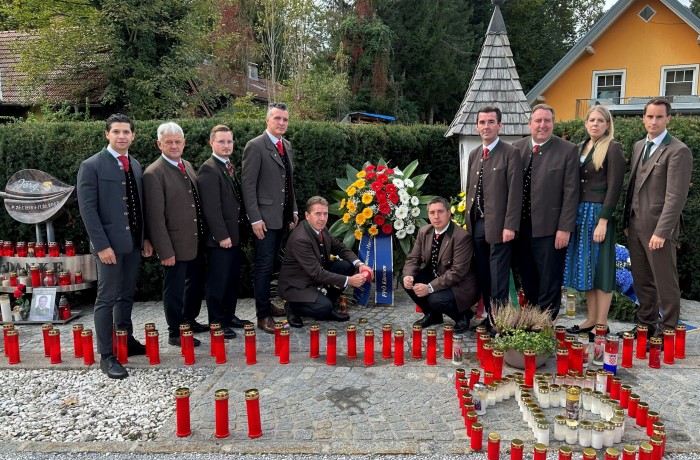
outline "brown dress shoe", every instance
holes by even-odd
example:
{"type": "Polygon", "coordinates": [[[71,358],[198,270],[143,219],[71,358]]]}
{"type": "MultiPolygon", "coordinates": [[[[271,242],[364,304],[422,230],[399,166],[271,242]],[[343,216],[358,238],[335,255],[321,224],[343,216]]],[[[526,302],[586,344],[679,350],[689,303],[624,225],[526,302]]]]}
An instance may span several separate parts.
{"type": "Polygon", "coordinates": [[[274,334],[275,333],[274,326],[274,322],[273,317],[269,316],[264,318],[257,321],[257,327],[265,332],[270,334],[274,334]]]}

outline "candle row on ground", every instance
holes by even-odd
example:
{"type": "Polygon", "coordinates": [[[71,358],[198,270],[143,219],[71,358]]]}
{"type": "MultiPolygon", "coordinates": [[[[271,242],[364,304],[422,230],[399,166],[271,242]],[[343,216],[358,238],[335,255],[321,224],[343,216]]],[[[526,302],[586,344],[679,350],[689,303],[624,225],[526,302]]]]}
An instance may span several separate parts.
{"type": "MultiPolygon", "coordinates": [[[[623,447],[622,454],[616,448],[606,448],[604,455],[605,460],[637,460],[637,449],[639,452],[638,460],[660,460],[663,454],[661,447],[656,447],[650,442],[642,442],[638,449],[634,446],[628,444],[623,447]]],[[[497,433],[489,433],[486,460],[501,460],[500,441],[500,435],[497,433]]],[[[512,439],[510,446],[510,460],[523,460],[523,441],[518,439],[512,439]]],[[[545,460],[547,456],[548,447],[540,443],[536,443],[533,448],[533,460],[545,460]]],[[[571,447],[567,446],[561,446],[558,450],[557,460],[573,460],[573,451],[571,447]]],[[[595,450],[591,448],[584,448],[581,454],[582,460],[596,460],[597,454],[595,450]]],[[[484,443],[478,439],[472,444],[480,448],[471,450],[481,451],[484,443]]],[[[484,430],[481,424],[475,424],[479,426],[475,433],[478,434],[484,430]]]]}

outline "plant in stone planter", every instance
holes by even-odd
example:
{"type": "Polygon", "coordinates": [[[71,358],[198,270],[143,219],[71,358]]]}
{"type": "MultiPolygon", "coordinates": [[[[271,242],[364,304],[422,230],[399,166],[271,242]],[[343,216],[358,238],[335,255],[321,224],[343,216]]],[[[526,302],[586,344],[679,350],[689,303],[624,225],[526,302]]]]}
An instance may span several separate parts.
{"type": "Polygon", "coordinates": [[[526,350],[534,350],[538,358],[538,366],[544,364],[547,358],[554,355],[557,345],[550,311],[542,311],[537,307],[529,305],[518,308],[509,303],[502,305],[492,305],[491,313],[493,326],[497,333],[493,344],[505,352],[504,358],[507,364],[520,368],[522,353],[526,350]]]}

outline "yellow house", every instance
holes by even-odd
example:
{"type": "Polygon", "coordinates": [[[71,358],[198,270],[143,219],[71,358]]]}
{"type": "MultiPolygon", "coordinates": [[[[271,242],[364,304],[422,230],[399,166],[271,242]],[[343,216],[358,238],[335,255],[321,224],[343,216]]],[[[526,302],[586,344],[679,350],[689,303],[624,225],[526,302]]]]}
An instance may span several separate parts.
{"type": "Polygon", "coordinates": [[[604,104],[617,114],[641,114],[644,103],[654,96],[667,96],[671,102],[674,112],[700,113],[700,98],[698,94],[698,83],[700,76],[700,19],[677,0],[618,0],[601,19],[544,77],[525,97],[531,106],[543,102],[554,107],[557,120],[570,120],[583,117],[591,105],[604,104]]]}

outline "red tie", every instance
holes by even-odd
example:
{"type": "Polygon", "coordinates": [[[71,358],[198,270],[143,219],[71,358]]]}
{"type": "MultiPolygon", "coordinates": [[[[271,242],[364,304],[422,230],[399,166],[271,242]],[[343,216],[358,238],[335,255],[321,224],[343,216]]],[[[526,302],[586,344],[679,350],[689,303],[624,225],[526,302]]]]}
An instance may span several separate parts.
{"type": "Polygon", "coordinates": [[[127,156],[125,155],[120,155],[116,158],[120,161],[125,172],[129,173],[129,161],[127,156]]]}
{"type": "Polygon", "coordinates": [[[278,142],[276,144],[277,149],[280,155],[283,156],[284,156],[284,148],[281,140],[278,140],[278,142]]]}
{"type": "Polygon", "coordinates": [[[234,175],[234,170],[230,161],[227,161],[226,163],[226,167],[229,174],[233,177],[234,175]]]}
{"type": "Polygon", "coordinates": [[[186,174],[186,172],[184,164],[181,162],[179,162],[178,165],[179,168],[183,174],[186,174]]]}
{"type": "Polygon", "coordinates": [[[482,159],[484,160],[488,160],[489,156],[488,157],[489,150],[488,148],[484,148],[483,151],[482,159]]]}
{"type": "Polygon", "coordinates": [[[537,144],[533,146],[532,153],[538,153],[540,149],[540,145],[537,144]]]}

